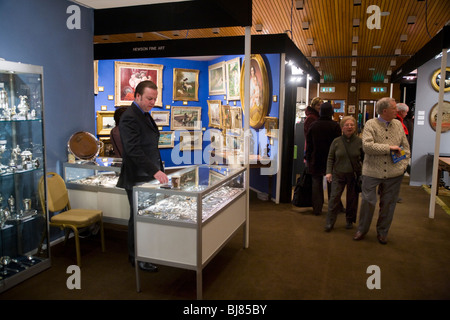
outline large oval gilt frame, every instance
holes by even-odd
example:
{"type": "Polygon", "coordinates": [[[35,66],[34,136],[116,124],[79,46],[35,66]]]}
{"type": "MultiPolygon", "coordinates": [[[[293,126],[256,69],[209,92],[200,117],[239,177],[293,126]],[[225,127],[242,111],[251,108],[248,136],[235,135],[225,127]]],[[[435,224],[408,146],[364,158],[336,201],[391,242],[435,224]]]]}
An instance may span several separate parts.
{"type": "MultiPolygon", "coordinates": [[[[440,88],[439,89],[439,85],[436,80],[437,80],[438,75],[442,74],[441,73],[441,69],[440,68],[436,70],[435,70],[431,77],[430,81],[432,86],[435,91],[439,92],[440,88]]],[[[450,86],[446,87],[444,84],[444,92],[450,92],[450,86]]],[[[450,67],[446,67],[446,76],[449,75],[450,77],[450,67]]]]}
{"type": "MultiPolygon", "coordinates": [[[[263,59],[261,55],[257,54],[251,54],[251,65],[254,60],[259,68],[261,72],[262,92],[261,96],[262,102],[262,109],[261,116],[257,119],[252,119],[250,116],[250,126],[256,129],[260,128],[263,125],[268,112],[270,94],[269,89],[269,84],[267,71],[266,66],[263,59]]],[[[241,71],[240,86],[240,94],[241,104],[244,116],[245,116],[244,89],[245,67],[245,60],[242,65],[241,71]]],[[[250,106],[250,114],[252,114],[252,106],[250,106]]]]}

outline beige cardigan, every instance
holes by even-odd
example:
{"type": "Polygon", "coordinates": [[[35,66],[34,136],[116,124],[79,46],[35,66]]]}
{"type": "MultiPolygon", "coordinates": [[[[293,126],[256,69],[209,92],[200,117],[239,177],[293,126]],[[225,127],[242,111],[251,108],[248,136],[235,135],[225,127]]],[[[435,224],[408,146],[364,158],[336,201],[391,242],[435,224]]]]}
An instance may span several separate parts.
{"type": "Polygon", "coordinates": [[[397,177],[404,174],[409,162],[410,154],[410,147],[403,129],[401,122],[395,119],[386,126],[386,123],[378,119],[371,119],[365,124],[362,136],[363,148],[365,155],[363,165],[362,174],[368,176],[383,179],[397,177]],[[406,154],[406,158],[394,164],[390,152],[390,145],[402,146],[406,154]]]}

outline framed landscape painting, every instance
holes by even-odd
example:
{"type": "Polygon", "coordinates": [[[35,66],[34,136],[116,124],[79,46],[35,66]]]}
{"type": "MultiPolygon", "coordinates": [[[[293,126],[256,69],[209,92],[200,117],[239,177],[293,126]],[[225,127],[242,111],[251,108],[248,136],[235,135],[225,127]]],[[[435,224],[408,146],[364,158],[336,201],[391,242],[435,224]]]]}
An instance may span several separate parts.
{"type": "Polygon", "coordinates": [[[202,126],[201,117],[201,107],[185,107],[176,106],[172,107],[171,120],[171,130],[200,130],[202,126]]]}
{"type": "Polygon", "coordinates": [[[158,144],[158,148],[173,148],[174,146],[174,136],[173,131],[160,131],[160,136],[158,144]]]}
{"type": "Polygon", "coordinates": [[[215,128],[221,128],[222,121],[221,112],[221,101],[219,100],[208,100],[208,108],[209,122],[209,126],[215,128]]]}
{"type": "Polygon", "coordinates": [[[227,100],[239,100],[240,98],[240,58],[238,57],[236,58],[226,62],[227,95],[227,100]]]}
{"type": "Polygon", "coordinates": [[[169,126],[170,116],[170,111],[151,111],[151,115],[157,126],[169,126]]]}

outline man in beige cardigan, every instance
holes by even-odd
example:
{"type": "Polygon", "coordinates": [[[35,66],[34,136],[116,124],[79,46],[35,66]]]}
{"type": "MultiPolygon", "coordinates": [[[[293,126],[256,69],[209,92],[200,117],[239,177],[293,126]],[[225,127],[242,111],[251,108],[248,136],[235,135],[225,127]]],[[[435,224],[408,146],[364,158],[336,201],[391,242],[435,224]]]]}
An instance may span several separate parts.
{"type": "Polygon", "coordinates": [[[404,173],[407,167],[410,155],[410,147],[401,123],[399,120],[395,119],[397,115],[396,101],[391,98],[381,98],[376,105],[376,110],[378,114],[378,118],[367,121],[362,134],[363,149],[365,154],[362,171],[362,190],[361,195],[362,199],[360,210],[359,225],[356,233],[352,239],[361,241],[369,230],[377,201],[377,185],[379,188],[380,201],[379,205],[380,209],[376,227],[377,231],[377,239],[382,244],[387,244],[387,236],[393,217],[404,173]],[[404,151],[405,158],[397,162],[393,160],[396,156],[401,155],[404,151]]]}

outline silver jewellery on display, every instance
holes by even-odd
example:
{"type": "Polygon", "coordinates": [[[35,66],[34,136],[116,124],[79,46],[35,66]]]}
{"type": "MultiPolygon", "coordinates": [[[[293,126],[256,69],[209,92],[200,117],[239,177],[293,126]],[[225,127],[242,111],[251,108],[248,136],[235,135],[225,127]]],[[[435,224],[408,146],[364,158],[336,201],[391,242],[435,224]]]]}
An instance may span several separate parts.
{"type": "Polygon", "coordinates": [[[1,164],[2,155],[7,150],[6,145],[6,140],[0,140],[0,173],[1,175],[5,174],[9,174],[17,172],[21,172],[35,169],[39,167],[40,163],[38,159],[33,159],[33,153],[29,150],[24,150],[23,152],[18,144],[15,148],[11,150],[11,157],[8,165],[1,164]]]}
{"type": "Polygon", "coordinates": [[[9,102],[7,93],[3,88],[0,92],[0,120],[29,120],[36,119],[36,110],[30,110],[30,107],[27,101],[29,97],[24,95],[19,96],[20,101],[17,107],[13,105],[9,108],[9,102]],[[17,113],[16,108],[18,111],[17,113]]]}

